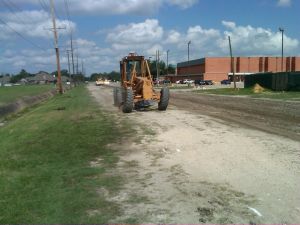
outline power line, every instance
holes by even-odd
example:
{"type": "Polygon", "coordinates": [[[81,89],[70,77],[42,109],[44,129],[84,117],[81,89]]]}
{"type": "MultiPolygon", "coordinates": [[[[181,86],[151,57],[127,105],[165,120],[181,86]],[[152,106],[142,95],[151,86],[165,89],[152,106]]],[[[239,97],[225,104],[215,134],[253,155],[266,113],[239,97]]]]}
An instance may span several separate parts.
{"type": "Polygon", "coordinates": [[[44,11],[49,12],[49,8],[44,1],[40,0],[39,1],[39,3],[44,11]]]}
{"type": "Polygon", "coordinates": [[[26,41],[31,44],[31,45],[44,51],[48,51],[47,50],[41,47],[25,37],[20,33],[10,26],[4,21],[0,18],[0,22],[8,27],[13,31],[19,36],[26,41]]]}
{"type": "Polygon", "coordinates": [[[9,1],[11,5],[19,11],[21,11],[23,10],[12,1],[9,1]]]}
{"type": "Polygon", "coordinates": [[[64,0],[65,8],[66,13],[69,26],[70,36],[70,41],[71,53],[72,69],[74,75],[75,73],[75,69],[74,56],[73,39],[73,32],[70,21],[71,21],[70,14],[69,5],[68,0],[64,0]]]}
{"type": "Polygon", "coordinates": [[[65,9],[68,20],[70,21],[70,14],[68,0],[64,0],[65,5],[65,9]]]}
{"type": "Polygon", "coordinates": [[[12,14],[16,17],[14,18],[17,18],[19,23],[25,25],[27,25],[24,22],[23,18],[19,15],[17,11],[20,10],[18,11],[22,11],[22,9],[21,9],[11,2],[4,0],[2,1],[2,5],[6,7],[10,12],[12,14]]]}

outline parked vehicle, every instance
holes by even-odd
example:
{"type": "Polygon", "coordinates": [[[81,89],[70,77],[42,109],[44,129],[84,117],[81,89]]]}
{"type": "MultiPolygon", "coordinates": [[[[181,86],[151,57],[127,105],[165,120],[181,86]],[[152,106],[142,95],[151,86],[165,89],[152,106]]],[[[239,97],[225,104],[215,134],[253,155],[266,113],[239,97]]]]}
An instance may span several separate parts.
{"type": "Polygon", "coordinates": [[[205,81],[205,85],[213,85],[214,84],[212,80],[205,80],[204,83],[205,81]]]}
{"type": "Polygon", "coordinates": [[[231,81],[229,80],[222,80],[221,83],[223,85],[230,85],[231,83],[231,81]]]}
{"type": "Polygon", "coordinates": [[[179,80],[175,82],[177,83],[175,84],[183,84],[183,80],[179,80]]]}
{"type": "Polygon", "coordinates": [[[163,82],[161,83],[166,84],[171,84],[171,81],[169,80],[163,80],[163,82]]]}
{"type": "Polygon", "coordinates": [[[206,84],[204,80],[196,80],[195,83],[197,85],[206,85],[206,84]]]}
{"type": "Polygon", "coordinates": [[[189,79],[185,79],[183,82],[183,84],[192,84],[196,81],[189,79]]]}

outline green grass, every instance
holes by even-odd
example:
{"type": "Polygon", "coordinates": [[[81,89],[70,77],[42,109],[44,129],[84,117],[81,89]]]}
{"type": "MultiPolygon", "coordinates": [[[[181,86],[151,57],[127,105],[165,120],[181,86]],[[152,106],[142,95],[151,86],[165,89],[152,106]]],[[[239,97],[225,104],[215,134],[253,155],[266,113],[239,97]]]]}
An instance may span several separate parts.
{"type": "Polygon", "coordinates": [[[54,85],[30,85],[26,86],[22,86],[4,87],[0,87],[0,105],[3,105],[14,102],[23,97],[28,96],[32,96],[44,93],[45,92],[46,92],[56,88],[55,87],[54,85]]]}
{"type": "Polygon", "coordinates": [[[254,98],[267,98],[272,99],[291,100],[300,101],[300,92],[276,92],[269,90],[265,90],[264,92],[260,93],[254,93],[253,89],[251,88],[244,88],[236,90],[232,88],[224,88],[220,89],[202,90],[200,90],[195,91],[196,93],[203,94],[210,94],[221,95],[240,96],[248,96],[254,98]]]}
{"type": "Polygon", "coordinates": [[[179,86],[173,85],[175,86],[167,85],[165,86],[155,86],[154,88],[157,90],[159,90],[164,87],[167,87],[171,90],[178,90],[193,89],[194,87],[195,86],[190,86],[190,87],[186,85],[187,86],[181,86],[177,85],[179,86]]]}
{"type": "Polygon", "coordinates": [[[178,90],[183,89],[192,89],[195,87],[191,85],[192,86],[169,86],[169,89],[174,89],[175,90],[180,89],[178,90]]]}
{"type": "Polygon", "coordinates": [[[61,96],[57,96],[47,102],[30,110],[20,117],[8,122],[8,124],[0,129],[0,224],[39,224],[106,223],[120,213],[119,206],[106,201],[105,196],[98,195],[96,190],[103,187],[112,194],[121,188],[122,178],[117,175],[107,175],[105,171],[112,169],[118,161],[116,152],[106,147],[107,143],[117,142],[120,138],[120,132],[130,133],[130,129],[116,127],[111,116],[103,113],[91,99],[86,88],[82,86],[74,89],[61,96]],[[101,164],[96,168],[90,166],[90,162],[98,158],[102,158],[101,164]],[[87,212],[97,212],[90,215],[87,212]]]}

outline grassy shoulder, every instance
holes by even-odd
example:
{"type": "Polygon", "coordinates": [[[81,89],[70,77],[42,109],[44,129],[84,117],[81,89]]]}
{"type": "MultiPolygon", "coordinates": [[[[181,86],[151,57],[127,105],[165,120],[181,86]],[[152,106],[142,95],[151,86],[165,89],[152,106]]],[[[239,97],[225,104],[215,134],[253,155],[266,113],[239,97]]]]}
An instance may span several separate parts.
{"type": "Polygon", "coordinates": [[[0,224],[17,224],[21,223],[32,224],[52,224],[105,223],[119,214],[119,207],[96,194],[98,189],[102,187],[111,192],[117,191],[121,186],[122,179],[116,175],[106,175],[105,171],[112,169],[118,161],[117,153],[106,147],[108,143],[112,143],[120,139],[120,132],[111,117],[103,113],[93,101],[85,87],[78,87],[61,96],[57,96],[46,103],[32,109],[22,116],[10,122],[5,126],[0,128],[0,212],[0,224]],[[96,167],[89,164],[96,159],[100,162],[96,167]]]}
{"type": "Polygon", "coordinates": [[[23,97],[28,96],[33,96],[41,94],[51,90],[55,89],[55,86],[53,85],[29,85],[25,86],[21,86],[5,87],[0,87],[0,105],[3,105],[8,104],[14,102],[23,97]]]}
{"type": "Polygon", "coordinates": [[[227,95],[232,96],[248,96],[254,98],[264,98],[275,99],[300,101],[300,92],[276,92],[269,90],[264,90],[263,92],[259,93],[255,93],[253,89],[254,88],[243,88],[235,90],[232,88],[224,88],[220,89],[202,90],[200,90],[195,91],[196,93],[203,94],[227,95]]]}
{"type": "Polygon", "coordinates": [[[162,85],[160,86],[155,86],[154,88],[158,90],[159,90],[164,87],[167,87],[171,90],[181,90],[192,89],[195,87],[191,85],[192,86],[184,85],[162,85]]]}

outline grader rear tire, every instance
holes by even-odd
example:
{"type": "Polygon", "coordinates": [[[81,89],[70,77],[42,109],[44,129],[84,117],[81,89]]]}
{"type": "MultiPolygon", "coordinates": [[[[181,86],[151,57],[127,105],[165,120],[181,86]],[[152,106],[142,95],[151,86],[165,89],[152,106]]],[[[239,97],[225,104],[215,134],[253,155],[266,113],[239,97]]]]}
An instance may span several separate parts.
{"type": "Polygon", "coordinates": [[[161,98],[159,103],[158,104],[158,110],[161,111],[166,111],[167,108],[169,103],[169,94],[170,96],[169,89],[166,87],[165,87],[161,89],[161,98]]]}
{"type": "Polygon", "coordinates": [[[132,89],[125,89],[123,95],[123,106],[122,111],[125,113],[131,113],[133,111],[134,105],[134,98],[132,89]]]}

